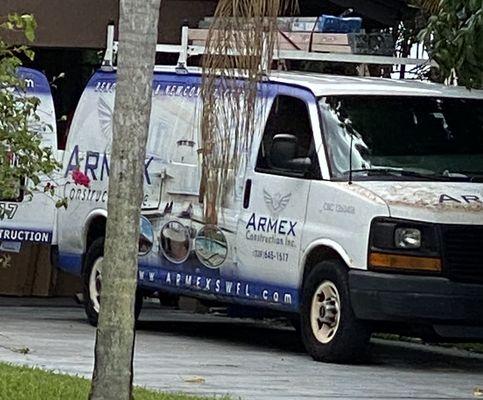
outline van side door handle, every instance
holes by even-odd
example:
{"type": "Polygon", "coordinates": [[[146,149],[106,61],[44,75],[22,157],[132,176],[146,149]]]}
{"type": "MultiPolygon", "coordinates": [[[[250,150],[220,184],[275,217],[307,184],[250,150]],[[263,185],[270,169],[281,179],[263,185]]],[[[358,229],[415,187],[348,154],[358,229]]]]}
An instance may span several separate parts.
{"type": "Polygon", "coordinates": [[[250,204],[250,200],[252,184],[252,180],[251,179],[247,179],[245,185],[244,195],[243,200],[243,207],[244,209],[248,209],[250,204]]]}

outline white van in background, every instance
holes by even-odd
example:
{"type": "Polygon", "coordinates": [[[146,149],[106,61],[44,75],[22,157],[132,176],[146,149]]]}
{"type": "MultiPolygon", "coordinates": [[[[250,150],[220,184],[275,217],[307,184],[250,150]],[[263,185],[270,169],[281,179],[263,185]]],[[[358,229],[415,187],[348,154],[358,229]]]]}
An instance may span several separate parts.
{"type": "MultiPolygon", "coordinates": [[[[250,150],[241,156],[242,167],[219,214],[217,226],[205,225],[199,197],[200,175],[200,70],[188,68],[182,75],[173,67],[157,67],[154,72],[151,122],[146,156],[140,243],[138,313],[143,294],[156,293],[195,297],[209,304],[231,304],[278,313],[297,321],[307,350],[315,360],[345,362],[360,359],[373,329],[419,328],[419,333],[439,338],[483,339],[483,92],[416,82],[284,72],[273,73],[260,87],[259,112],[250,150]]],[[[59,194],[68,198],[69,208],[57,210],[54,247],[59,268],[83,278],[88,319],[94,324],[97,320],[105,227],[116,72],[99,71],[92,77],[81,98],[71,126],[63,161],[64,183],[59,194]],[[89,187],[74,184],[71,175],[78,168],[90,178],[89,187]]],[[[37,214],[49,216],[53,211],[39,208],[37,214]]]]}
{"type": "MultiPolygon", "coordinates": [[[[49,245],[56,240],[54,230],[56,213],[55,201],[41,190],[33,193],[32,197],[26,195],[21,187],[30,187],[34,185],[30,182],[24,182],[19,187],[18,197],[11,199],[0,199],[0,206],[4,217],[0,221],[0,251],[19,252],[23,242],[49,245]]],[[[18,76],[25,81],[25,96],[38,98],[40,102],[37,109],[38,121],[31,121],[31,129],[42,135],[42,146],[57,149],[56,118],[50,87],[47,78],[41,73],[35,70],[27,68],[18,68],[18,76]]],[[[49,177],[41,177],[46,183],[49,177]]]]}

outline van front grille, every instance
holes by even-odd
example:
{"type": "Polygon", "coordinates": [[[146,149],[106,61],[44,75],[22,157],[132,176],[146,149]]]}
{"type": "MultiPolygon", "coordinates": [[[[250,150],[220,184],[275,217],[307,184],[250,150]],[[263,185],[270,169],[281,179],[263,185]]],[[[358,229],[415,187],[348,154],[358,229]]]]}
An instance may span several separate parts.
{"type": "Polygon", "coordinates": [[[483,283],[483,226],[458,226],[456,227],[448,226],[443,227],[443,247],[444,251],[443,255],[446,274],[451,280],[472,283],[483,283]]]}

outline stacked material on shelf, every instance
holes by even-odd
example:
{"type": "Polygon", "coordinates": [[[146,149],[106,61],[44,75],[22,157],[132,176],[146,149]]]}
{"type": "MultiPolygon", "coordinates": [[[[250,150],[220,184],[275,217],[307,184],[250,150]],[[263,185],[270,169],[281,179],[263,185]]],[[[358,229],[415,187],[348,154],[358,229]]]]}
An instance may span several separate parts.
{"type": "MultiPolygon", "coordinates": [[[[343,32],[337,32],[339,26],[340,30],[361,30],[356,21],[348,22],[349,18],[333,20],[324,16],[320,18],[312,17],[278,18],[278,50],[299,50],[316,52],[342,53],[392,56],[395,49],[393,36],[385,33],[343,32]],[[332,32],[321,32],[324,26],[332,32]]],[[[189,37],[190,43],[194,45],[204,45],[208,37],[209,29],[215,21],[210,16],[199,23],[200,29],[190,30],[189,37]]],[[[246,25],[239,26],[239,30],[250,29],[250,21],[247,19],[246,25]]],[[[215,31],[214,35],[220,34],[215,31]]]]}
{"type": "MultiPolygon", "coordinates": [[[[319,17],[279,17],[277,20],[279,29],[284,31],[301,32],[339,33],[357,33],[361,31],[362,19],[358,17],[340,17],[328,15],[323,15],[319,17]]],[[[210,28],[214,21],[214,17],[207,17],[199,23],[199,28],[210,28]]],[[[247,24],[250,22],[247,18],[247,24]]]]}

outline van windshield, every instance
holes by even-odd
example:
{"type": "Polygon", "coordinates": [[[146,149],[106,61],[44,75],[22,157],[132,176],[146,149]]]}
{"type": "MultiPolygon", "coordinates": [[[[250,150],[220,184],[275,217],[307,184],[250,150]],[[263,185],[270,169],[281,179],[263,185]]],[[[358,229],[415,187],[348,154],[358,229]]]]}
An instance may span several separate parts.
{"type": "Polygon", "coordinates": [[[483,181],[483,100],[479,99],[409,96],[392,96],[344,95],[324,97],[319,100],[323,129],[333,179],[348,179],[351,171],[353,180],[460,180],[483,181]]]}

